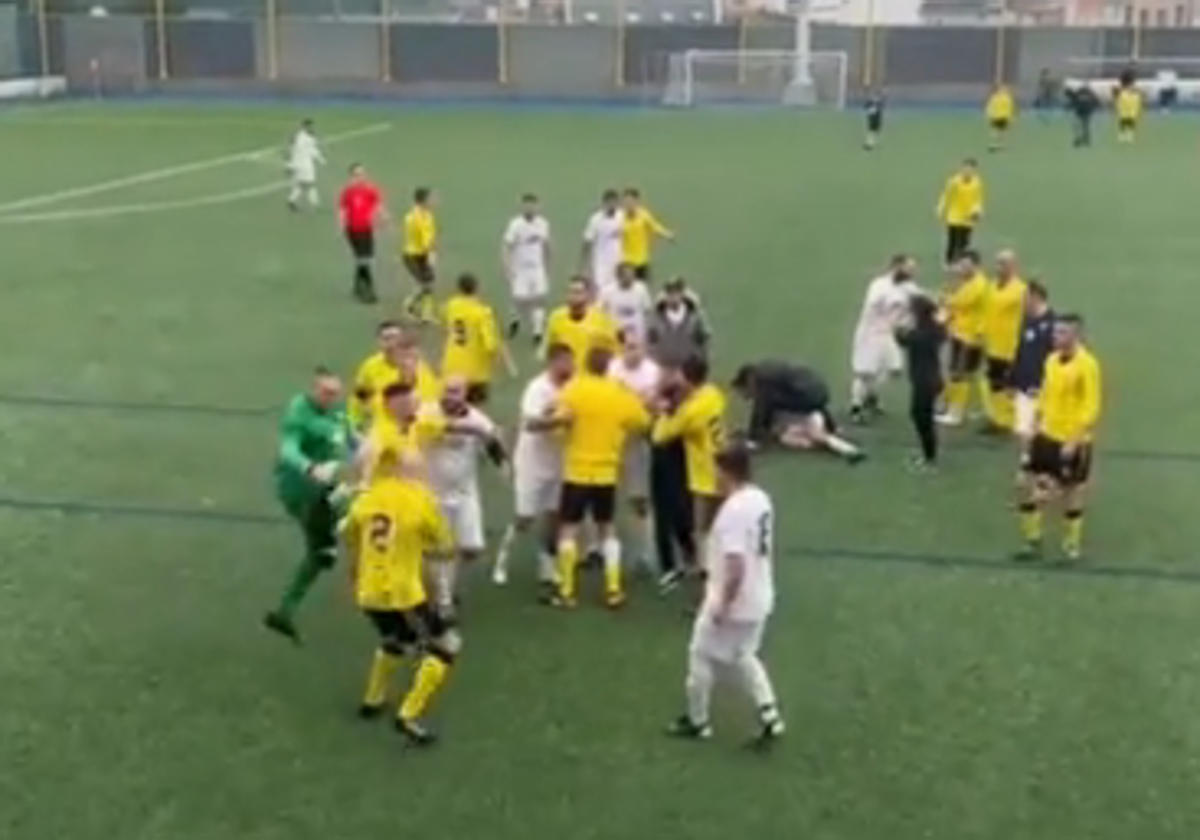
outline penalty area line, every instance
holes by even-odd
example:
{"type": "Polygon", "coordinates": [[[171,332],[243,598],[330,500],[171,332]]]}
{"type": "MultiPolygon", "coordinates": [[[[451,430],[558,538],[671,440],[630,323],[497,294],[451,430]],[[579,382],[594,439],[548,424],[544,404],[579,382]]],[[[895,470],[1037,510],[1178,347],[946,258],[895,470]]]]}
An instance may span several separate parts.
{"type": "MultiPolygon", "coordinates": [[[[116,190],[180,177],[262,157],[274,151],[279,147],[272,145],[225,155],[203,159],[174,166],[149,170],[132,175],[79,187],[37,195],[0,204],[0,213],[5,215],[21,211],[35,209],[65,201],[93,196],[116,190]]],[[[378,123],[328,136],[323,139],[324,144],[328,145],[384,132],[391,128],[391,123],[378,123]]]]}

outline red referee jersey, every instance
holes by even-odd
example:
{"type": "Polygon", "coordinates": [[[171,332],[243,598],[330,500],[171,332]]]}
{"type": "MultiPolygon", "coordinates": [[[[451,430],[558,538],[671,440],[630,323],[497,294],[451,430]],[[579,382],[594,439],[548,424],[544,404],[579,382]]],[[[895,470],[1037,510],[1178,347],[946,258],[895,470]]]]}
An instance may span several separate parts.
{"type": "Polygon", "coordinates": [[[363,231],[373,228],[376,214],[381,204],[381,193],[375,185],[366,181],[356,181],[346,186],[341,193],[339,204],[344,225],[347,230],[363,231]]]}

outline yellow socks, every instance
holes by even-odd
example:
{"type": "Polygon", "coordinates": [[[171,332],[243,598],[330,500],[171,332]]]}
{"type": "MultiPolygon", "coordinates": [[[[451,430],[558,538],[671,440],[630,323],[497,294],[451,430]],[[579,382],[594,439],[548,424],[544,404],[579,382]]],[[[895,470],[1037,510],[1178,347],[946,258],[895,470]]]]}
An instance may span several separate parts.
{"type": "Polygon", "coordinates": [[[1013,429],[1015,422],[1015,401],[1012,393],[1005,391],[991,391],[987,403],[987,413],[989,421],[997,428],[1009,431],[1013,429]]]}
{"type": "Polygon", "coordinates": [[[400,720],[411,721],[419,719],[423,714],[432,698],[444,682],[450,669],[449,663],[433,655],[426,655],[421,661],[410,690],[405,697],[399,709],[400,720]]]}
{"type": "Polygon", "coordinates": [[[1082,510],[1075,509],[1066,511],[1065,515],[1063,545],[1064,552],[1070,557],[1077,557],[1081,554],[1084,525],[1084,515],[1082,510]]]}
{"type": "Polygon", "coordinates": [[[1020,527],[1023,539],[1028,543],[1032,544],[1041,543],[1043,530],[1043,516],[1041,510],[1035,505],[1028,502],[1019,506],[1020,527]]]}
{"type": "Polygon", "coordinates": [[[364,707],[378,708],[386,704],[388,689],[400,662],[400,657],[380,647],[375,652],[368,677],[367,686],[364,694],[363,703],[364,707]]]}
{"type": "Polygon", "coordinates": [[[966,381],[952,381],[945,387],[945,407],[948,415],[957,420],[962,420],[965,416],[967,405],[970,395],[970,383],[966,381]]]}
{"type": "Polygon", "coordinates": [[[563,540],[558,547],[559,596],[566,602],[572,602],[576,595],[576,579],[579,556],[578,544],[573,540],[563,540]]]}
{"type": "Polygon", "coordinates": [[[604,540],[601,547],[603,559],[603,563],[606,599],[610,606],[617,606],[623,599],[621,545],[618,539],[610,537],[604,540]]]}

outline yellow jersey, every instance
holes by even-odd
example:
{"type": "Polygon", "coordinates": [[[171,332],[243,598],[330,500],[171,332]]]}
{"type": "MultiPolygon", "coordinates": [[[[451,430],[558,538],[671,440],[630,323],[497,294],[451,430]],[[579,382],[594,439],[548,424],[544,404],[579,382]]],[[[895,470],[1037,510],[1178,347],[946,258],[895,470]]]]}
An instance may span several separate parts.
{"type": "MultiPolygon", "coordinates": [[[[352,424],[359,429],[366,428],[373,417],[382,414],[382,393],[389,386],[401,380],[401,371],[381,352],[376,352],[363,361],[356,372],[353,390],[348,406],[348,415],[352,424]]],[[[437,376],[425,361],[421,360],[417,367],[415,380],[412,384],[420,401],[432,401],[441,397],[441,385],[437,376]]]]}
{"type": "Polygon", "coordinates": [[[1136,88],[1123,88],[1117,92],[1115,99],[1115,108],[1119,120],[1129,122],[1137,121],[1141,115],[1143,104],[1142,96],[1136,88]]]}
{"type": "Polygon", "coordinates": [[[547,320],[544,342],[545,347],[555,344],[562,344],[570,349],[575,363],[576,370],[583,370],[589,351],[597,347],[615,352],[619,348],[618,328],[610,316],[597,306],[589,306],[581,318],[574,318],[568,306],[564,305],[553,310],[547,320]]]}
{"type": "Polygon", "coordinates": [[[1015,114],[1015,101],[1012,92],[1005,87],[991,94],[986,103],[986,116],[989,122],[996,123],[1001,122],[1006,123],[1012,120],[1015,114]]]}
{"type": "Polygon", "coordinates": [[[1024,313],[1026,283],[1018,277],[1013,277],[1003,282],[997,280],[991,284],[985,299],[983,322],[984,350],[986,358],[1009,362],[1015,359],[1020,339],[1020,331],[1024,313]]]}
{"type": "Polygon", "coordinates": [[[369,485],[377,480],[381,460],[388,456],[401,458],[420,464],[427,447],[444,433],[446,424],[443,414],[418,409],[416,416],[406,424],[402,425],[386,413],[379,415],[371,425],[360,449],[361,481],[369,485]]]}
{"type": "Polygon", "coordinates": [[[1059,443],[1080,444],[1090,442],[1093,431],[1100,418],[1102,400],[1101,367],[1096,357],[1083,346],[1078,346],[1069,357],[1058,351],[1052,353],[1047,360],[1039,400],[1039,429],[1042,435],[1059,443]]]}
{"type": "Polygon", "coordinates": [[[726,397],[718,387],[710,383],[706,383],[691,393],[673,413],[657,418],[651,433],[653,443],[663,443],[673,439],[682,439],[685,452],[689,491],[697,495],[716,496],[716,456],[726,442],[726,397]]]}
{"type": "Polygon", "coordinates": [[[575,376],[563,388],[557,398],[557,413],[568,420],[563,443],[563,478],[566,483],[591,486],[613,486],[617,483],[626,441],[629,435],[646,431],[652,422],[647,409],[633,392],[615,379],[585,373],[575,376]]]}
{"type": "Polygon", "coordinates": [[[446,334],[441,369],[442,377],[461,376],[471,384],[484,384],[490,381],[495,358],[499,348],[499,334],[494,311],[488,304],[476,297],[465,295],[454,295],[446,301],[442,313],[446,334]]]}
{"type": "Polygon", "coordinates": [[[984,271],[977,271],[972,277],[960,282],[946,297],[945,305],[948,315],[947,328],[951,338],[969,346],[976,346],[980,343],[984,327],[984,317],[990,282],[984,271]]]}
{"type": "Polygon", "coordinates": [[[969,176],[959,173],[948,178],[938,203],[938,215],[948,227],[973,227],[984,210],[985,189],[982,179],[977,173],[969,176]]]}
{"type": "Polygon", "coordinates": [[[435,496],[422,485],[395,477],[378,482],[356,498],[349,510],[347,521],[357,559],[355,587],[357,604],[364,610],[404,611],[412,609],[426,602],[424,563],[426,555],[432,553],[446,554],[453,550],[453,537],[435,496]]]}
{"type": "Polygon", "coordinates": [[[435,217],[426,207],[415,206],[402,219],[402,253],[407,256],[421,257],[430,255],[435,248],[437,229],[435,217]]]}
{"type": "Polygon", "coordinates": [[[649,265],[653,241],[657,237],[670,236],[670,232],[648,209],[641,207],[636,210],[624,212],[621,230],[621,246],[622,262],[638,267],[649,265]]]}

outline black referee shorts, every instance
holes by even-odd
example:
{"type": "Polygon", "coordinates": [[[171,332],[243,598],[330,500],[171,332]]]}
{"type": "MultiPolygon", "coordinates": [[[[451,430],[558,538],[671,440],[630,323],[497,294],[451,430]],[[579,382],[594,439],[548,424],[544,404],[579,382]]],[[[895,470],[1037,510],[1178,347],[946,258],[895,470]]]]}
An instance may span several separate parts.
{"type": "Polygon", "coordinates": [[[345,232],[345,238],[355,259],[360,262],[372,260],[375,255],[375,238],[373,229],[356,230],[348,228],[345,232]]]}

